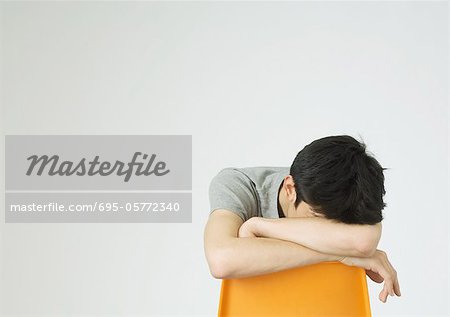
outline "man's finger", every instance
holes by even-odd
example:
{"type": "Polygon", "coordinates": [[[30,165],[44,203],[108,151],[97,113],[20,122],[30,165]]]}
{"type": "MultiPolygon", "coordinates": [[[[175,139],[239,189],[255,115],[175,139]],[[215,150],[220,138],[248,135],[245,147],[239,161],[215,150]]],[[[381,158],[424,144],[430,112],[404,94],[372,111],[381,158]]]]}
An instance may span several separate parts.
{"type": "Polygon", "coordinates": [[[386,284],[384,284],[384,286],[382,290],[379,295],[379,299],[384,303],[386,302],[387,294],[386,288],[386,284]]]}
{"type": "Polygon", "coordinates": [[[390,296],[394,296],[397,292],[396,293],[397,274],[395,270],[387,258],[386,256],[385,260],[385,264],[387,269],[387,274],[389,274],[391,278],[390,277],[390,282],[388,286],[388,291],[390,296]]]}
{"type": "Polygon", "coordinates": [[[395,293],[397,296],[401,296],[400,286],[399,285],[398,278],[397,276],[394,283],[394,287],[395,293]]]}
{"type": "Polygon", "coordinates": [[[386,260],[393,272],[394,276],[393,291],[397,296],[401,296],[400,288],[398,280],[397,272],[396,271],[387,257],[386,256],[386,260]]]}
{"type": "MultiPolygon", "coordinates": [[[[393,277],[387,269],[382,265],[379,271],[381,276],[384,278],[384,287],[383,291],[385,291],[385,297],[392,293],[393,295],[393,286],[394,282],[393,277]]],[[[387,299],[384,299],[384,303],[386,300],[387,299]]]]}
{"type": "Polygon", "coordinates": [[[369,270],[366,269],[366,273],[374,282],[378,283],[382,283],[384,280],[384,278],[380,275],[377,273],[373,271],[369,270]]]}

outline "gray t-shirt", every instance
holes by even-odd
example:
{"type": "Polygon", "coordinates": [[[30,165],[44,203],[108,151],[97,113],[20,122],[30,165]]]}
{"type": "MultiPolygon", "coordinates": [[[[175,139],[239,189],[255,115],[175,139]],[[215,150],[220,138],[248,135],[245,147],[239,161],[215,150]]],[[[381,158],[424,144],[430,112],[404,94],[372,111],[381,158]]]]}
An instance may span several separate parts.
{"type": "Polygon", "coordinates": [[[221,170],[212,180],[209,187],[210,213],[217,209],[226,209],[235,212],[245,221],[252,217],[279,218],[278,209],[278,190],[285,176],[290,174],[290,167],[249,167],[241,168],[229,167],[221,170]]]}

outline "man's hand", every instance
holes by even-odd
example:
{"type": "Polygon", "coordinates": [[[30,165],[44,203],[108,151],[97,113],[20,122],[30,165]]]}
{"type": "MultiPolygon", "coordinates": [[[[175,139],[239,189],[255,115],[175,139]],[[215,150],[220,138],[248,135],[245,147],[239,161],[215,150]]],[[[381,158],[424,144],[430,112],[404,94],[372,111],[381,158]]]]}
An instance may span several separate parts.
{"type": "Polygon", "coordinates": [[[401,296],[400,288],[397,275],[397,272],[389,261],[385,252],[381,250],[377,249],[374,255],[370,257],[342,257],[339,261],[344,264],[350,266],[355,266],[363,268],[366,270],[366,274],[374,281],[378,283],[384,282],[384,286],[379,295],[379,299],[384,303],[386,302],[388,294],[392,296],[396,295],[401,296]]]}

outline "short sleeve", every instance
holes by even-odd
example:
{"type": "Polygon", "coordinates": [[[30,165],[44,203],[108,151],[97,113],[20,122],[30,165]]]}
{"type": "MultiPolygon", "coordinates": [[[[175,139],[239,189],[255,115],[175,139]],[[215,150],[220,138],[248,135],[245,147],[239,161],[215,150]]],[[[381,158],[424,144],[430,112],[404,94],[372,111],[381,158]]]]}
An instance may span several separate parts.
{"type": "Polygon", "coordinates": [[[209,188],[210,214],[217,209],[226,209],[236,213],[245,221],[257,215],[258,204],[256,191],[254,189],[253,184],[250,178],[240,171],[233,168],[224,168],[212,179],[209,188]]]}

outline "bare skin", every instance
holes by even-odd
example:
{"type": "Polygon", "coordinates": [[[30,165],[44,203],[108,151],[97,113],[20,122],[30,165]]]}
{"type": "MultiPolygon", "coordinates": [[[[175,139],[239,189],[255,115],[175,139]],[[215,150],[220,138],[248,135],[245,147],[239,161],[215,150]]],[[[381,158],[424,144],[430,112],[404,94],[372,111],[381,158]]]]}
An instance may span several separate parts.
{"type": "Polygon", "coordinates": [[[304,202],[295,207],[296,194],[292,176],[288,175],[284,178],[282,189],[279,194],[279,201],[286,218],[276,219],[266,219],[259,217],[254,217],[244,222],[238,215],[231,211],[223,209],[218,209],[211,213],[205,228],[204,237],[204,243],[205,253],[211,273],[216,278],[237,278],[258,275],[321,262],[332,261],[339,261],[345,265],[362,267],[373,281],[380,283],[384,282],[384,286],[379,295],[380,301],[386,303],[388,295],[401,296],[397,273],[389,261],[385,252],[376,248],[381,235],[381,223],[373,226],[365,225],[348,225],[329,220],[319,213],[315,212],[313,207],[304,202]],[[308,230],[316,234],[305,234],[308,230]]]}

